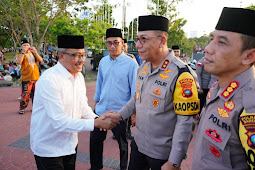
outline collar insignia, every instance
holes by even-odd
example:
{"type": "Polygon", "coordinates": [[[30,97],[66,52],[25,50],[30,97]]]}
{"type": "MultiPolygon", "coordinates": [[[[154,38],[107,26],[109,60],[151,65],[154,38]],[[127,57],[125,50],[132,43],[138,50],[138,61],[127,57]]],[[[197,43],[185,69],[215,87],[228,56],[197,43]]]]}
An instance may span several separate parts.
{"type": "Polygon", "coordinates": [[[147,74],[147,72],[145,71],[140,72],[143,74],[147,74]]]}
{"type": "Polygon", "coordinates": [[[164,60],[164,61],[161,67],[163,69],[164,69],[168,66],[169,62],[169,60],[168,59],[164,60]]]}
{"type": "Polygon", "coordinates": [[[173,70],[170,70],[168,69],[163,72],[166,74],[170,72],[173,72],[173,70]]]}
{"type": "Polygon", "coordinates": [[[144,68],[146,71],[149,67],[148,66],[144,66],[144,68]]]}
{"type": "Polygon", "coordinates": [[[229,112],[233,110],[235,106],[234,102],[231,100],[232,101],[228,101],[224,103],[224,107],[228,112],[229,110],[229,112]]]}
{"type": "Polygon", "coordinates": [[[136,94],[136,98],[138,101],[139,97],[139,91],[137,91],[136,94]]]}
{"type": "Polygon", "coordinates": [[[207,95],[207,99],[208,99],[212,98],[210,97],[211,93],[210,89],[207,95]]]}
{"type": "Polygon", "coordinates": [[[226,100],[238,87],[239,85],[239,82],[235,81],[231,81],[233,82],[230,82],[228,86],[226,88],[221,94],[226,100]]]}

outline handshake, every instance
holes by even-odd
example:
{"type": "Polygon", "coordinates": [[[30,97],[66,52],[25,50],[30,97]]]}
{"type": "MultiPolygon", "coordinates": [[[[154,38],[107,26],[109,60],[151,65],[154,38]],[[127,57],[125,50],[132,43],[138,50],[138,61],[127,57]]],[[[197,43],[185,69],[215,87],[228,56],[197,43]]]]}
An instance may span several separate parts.
{"type": "Polygon", "coordinates": [[[113,112],[115,111],[109,111],[105,113],[96,119],[95,119],[94,123],[94,127],[97,128],[101,129],[99,130],[104,130],[104,131],[113,129],[117,124],[119,124],[120,119],[122,118],[120,114],[118,113],[113,112]]]}

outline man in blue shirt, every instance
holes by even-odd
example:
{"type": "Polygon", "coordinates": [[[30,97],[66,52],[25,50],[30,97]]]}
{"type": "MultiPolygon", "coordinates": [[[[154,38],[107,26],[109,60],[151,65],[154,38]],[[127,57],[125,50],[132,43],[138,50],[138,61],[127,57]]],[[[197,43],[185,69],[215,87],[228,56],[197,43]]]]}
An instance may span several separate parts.
{"type": "MultiPolygon", "coordinates": [[[[122,51],[122,49],[124,42],[122,38],[122,34],[120,29],[111,28],[106,30],[106,42],[107,48],[110,54],[107,56],[101,59],[99,66],[97,79],[96,92],[94,97],[95,103],[95,114],[101,115],[107,111],[112,110],[117,113],[130,99],[135,93],[136,89],[136,73],[138,66],[135,60],[125,55],[122,51]]],[[[103,168],[102,158],[103,154],[103,143],[106,138],[107,132],[95,128],[90,135],[90,154],[91,170],[98,170],[103,168]]],[[[120,151],[120,170],[127,170],[128,154],[128,146],[126,130],[126,122],[123,120],[121,120],[119,125],[116,126],[112,131],[116,138],[118,142],[120,151]]]]}

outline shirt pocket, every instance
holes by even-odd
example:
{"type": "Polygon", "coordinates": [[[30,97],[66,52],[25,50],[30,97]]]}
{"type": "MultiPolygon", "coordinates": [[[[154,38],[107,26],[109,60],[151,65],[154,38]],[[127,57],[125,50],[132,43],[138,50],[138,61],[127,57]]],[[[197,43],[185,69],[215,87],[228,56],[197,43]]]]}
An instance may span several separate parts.
{"type": "Polygon", "coordinates": [[[205,126],[205,129],[201,132],[203,133],[202,148],[202,158],[211,160],[216,163],[219,164],[223,165],[221,166],[228,168],[226,167],[232,168],[231,164],[230,155],[230,146],[227,145],[228,142],[231,136],[231,132],[227,131],[226,130],[216,126],[211,123],[207,123],[205,126]]]}
{"type": "Polygon", "coordinates": [[[165,88],[164,88],[157,86],[152,86],[150,89],[149,95],[148,98],[148,108],[158,112],[163,112],[165,107],[165,101],[167,89],[165,88]]]}

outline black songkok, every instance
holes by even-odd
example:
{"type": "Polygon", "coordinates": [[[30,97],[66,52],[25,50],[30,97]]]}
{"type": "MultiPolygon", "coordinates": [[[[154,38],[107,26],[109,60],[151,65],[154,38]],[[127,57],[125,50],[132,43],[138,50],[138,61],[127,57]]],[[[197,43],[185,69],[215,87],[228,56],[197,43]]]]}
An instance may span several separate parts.
{"type": "Polygon", "coordinates": [[[29,42],[25,39],[24,38],[21,42],[21,45],[25,43],[27,43],[29,42]]]}
{"type": "Polygon", "coordinates": [[[171,49],[176,50],[180,50],[179,46],[175,45],[174,46],[173,45],[171,49]]]}
{"type": "Polygon", "coordinates": [[[114,28],[110,28],[106,30],[106,38],[113,37],[118,37],[122,38],[122,33],[120,29],[114,28]]]}
{"type": "Polygon", "coordinates": [[[58,37],[58,48],[64,48],[79,49],[83,49],[84,47],[84,36],[70,35],[61,35],[59,36],[58,37]]]}
{"type": "Polygon", "coordinates": [[[239,8],[232,8],[224,7],[223,9],[220,17],[218,23],[215,28],[216,30],[220,30],[234,32],[252,36],[255,37],[255,12],[254,10],[239,8]]]}
{"type": "Polygon", "coordinates": [[[166,18],[162,16],[148,15],[146,16],[139,16],[139,24],[138,31],[143,31],[156,30],[168,32],[169,24],[169,20],[166,18]]]}

